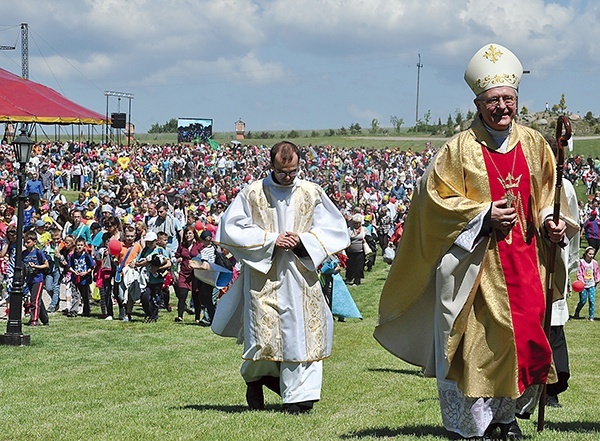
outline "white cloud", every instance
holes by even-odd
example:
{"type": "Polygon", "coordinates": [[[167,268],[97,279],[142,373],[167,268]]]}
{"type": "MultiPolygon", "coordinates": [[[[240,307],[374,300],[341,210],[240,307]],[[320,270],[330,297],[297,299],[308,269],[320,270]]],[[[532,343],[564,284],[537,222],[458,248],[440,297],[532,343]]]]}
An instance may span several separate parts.
{"type": "Polygon", "coordinates": [[[209,83],[217,81],[222,83],[233,82],[244,84],[248,83],[253,85],[272,84],[288,80],[294,75],[287,71],[281,63],[267,62],[260,61],[254,51],[243,56],[232,58],[222,57],[214,61],[192,60],[181,60],[176,65],[163,67],[155,70],[142,78],[141,85],[155,85],[168,84],[173,82],[190,85],[194,84],[209,83]]]}
{"type": "Polygon", "coordinates": [[[277,0],[266,6],[265,17],[272,28],[292,47],[313,52],[331,51],[334,56],[358,53],[368,50],[372,52],[395,51],[400,54],[405,51],[408,44],[431,41],[444,33],[452,24],[462,1],[451,2],[440,0],[435,0],[424,3],[407,0],[311,0],[292,2],[285,0],[277,0]]]}
{"type": "Polygon", "coordinates": [[[134,78],[160,73],[165,65],[176,66],[183,60],[201,60],[205,64],[229,62],[247,66],[246,70],[256,74],[243,76],[253,82],[279,75],[274,68],[278,60],[268,62],[267,68],[252,65],[276,47],[279,53],[297,50],[330,60],[386,54],[411,62],[420,51],[436,64],[442,65],[455,62],[455,57],[475,50],[486,41],[496,41],[514,49],[530,68],[544,69],[568,56],[575,33],[587,50],[595,54],[598,50],[582,32],[598,36],[592,17],[598,19],[598,8],[590,6],[586,14],[577,15],[575,8],[537,0],[507,0],[501,3],[484,0],[434,0],[426,4],[409,0],[244,0],[196,1],[174,0],[163,1],[137,0],[72,0],[61,3],[61,9],[41,1],[37,10],[28,8],[33,17],[32,31],[38,34],[45,29],[53,29],[52,33],[43,37],[65,59],[86,59],[85,64],[102,59],[101,70],[120,67],[119,75],[134,78]]]}
{"type": "Polygon", "coordinates": [[[513,49],[526,65],[525,68],[546,67],[563,59],[569,49],[563,42],[565,32],[572,24],[574,17],[573,9],[554,4],[546,4],[541,0],[530,0],[526,2],[519,0],[507,0],[501,3],[473,0],[469,0],[468,6],[460,15],[465,25],[494,41],[513,49]]]}
{"type": "Polygon", "coordinates": [[[118,60],[104,53],[90,53],[88,57],[84,59],[66,58],[57,55],[46,57],[35,56],[29,57],[30,65],[30,71],[36,73],[50,69],[55,77],[60,78],[64,80],[80,78],[82,74],[88,78],[98,77],[103,75],[110,74],[119,68],[118,60]]]}
{"type": "MultiPolygon", "coordinates": [[[[171,64],[183,59],[200,59],[215,60],[222,57],[246,56],[248,52],[261,45],[266,37],[261,27],[256,4],[249,0],[187,1],[180,0],[160,1],[138,0],[61,1],[61,8],[41,2],[39,10],[31,14],[30,33],[32,42],[39,38],[40,33],[44,33],[43,40],[38,45],[47,51],[56,52],[65,58],[76,57],[88,58],[92,53],[101,53],[121,63],[133,63],[147,71],[152,65],[171,64]]],[[[134,67],[130,72],[135,76],[140,74],[134,67]]]]}

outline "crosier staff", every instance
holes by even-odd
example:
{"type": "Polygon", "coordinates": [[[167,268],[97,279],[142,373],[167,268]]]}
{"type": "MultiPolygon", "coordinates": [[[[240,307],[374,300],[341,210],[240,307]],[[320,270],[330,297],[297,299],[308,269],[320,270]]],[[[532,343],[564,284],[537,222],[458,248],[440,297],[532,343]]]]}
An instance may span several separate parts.
{"type": "MultiPolygon", "coordinates": [[[[564,149],[572,135],[570,120],[562,114],[557,120],[556,133],[557,146],[555,194],[553,210],[553,220],[556,225],[560,217],[560,205],[562,189],[562,182],[564,163],[564,149]]],[[[549,257],[546,280],[546,303],[544,323],[544,329],[546,337],[550,339],[551,320],[553,297],[554,278],[556,258],[557,246],[556,242],[550,242],[549,257]]],[[[539,404],[537,430],[539,432],[543,431],[545,419],[545,410],[547,391],[547,386],[545,383],[542,388],[539,404]]]]}

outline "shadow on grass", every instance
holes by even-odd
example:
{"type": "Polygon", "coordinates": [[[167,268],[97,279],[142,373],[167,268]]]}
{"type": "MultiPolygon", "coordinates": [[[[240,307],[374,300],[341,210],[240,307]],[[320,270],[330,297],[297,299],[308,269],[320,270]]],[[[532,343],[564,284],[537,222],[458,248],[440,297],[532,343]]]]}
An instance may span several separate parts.
{"type": "Polygon", "coordinates": [[[248,407],[241,405],[229,405],[195,404],[190,404],[178,407],[178,409],[185,410],[208,411],[216,411],[228,413],[239,413],[243,412],[248,411],[248,407]]]}
{"type": "MultiPolygon", "coordinates": [[[[426,425],[412,425],[408,426],[394,428],[388,427],[378,427],[356,431],[340,435],[340,439],[367,438],[385,438],[401,436],[410,436],[416,438],[433,436],[448,439],[458,439],[453,433],[449,432],[440,426],[426,425]]],[[[557,423],[547,422],[545,426],[547,430],[553,430],[557,432],[582,433],[596,433],[600,432],[600,423],[594,422],[563,422],[557,423]]]]}
{"type": "Polygon", "coordinates": [[[549,430],[553,430],[559,432],[572,432],[573,434],[578,433],[591,433],[600,432],[600,423],[598,422],[581,421],[561,422],[554,422],[546,421],[544,427],[549,430]]]}
{"type": "Polygon", "coordinates": [[[400,374],[411,375],[420,377],[424,377],[420,369],[402,369],[382,368],[368,368],[367,370],[371,372],[400,374]]]}
{"type": "Polygon", "coordinates": [[[443,428],[439,426],[427,425],[417,425],[415,426],[408,426],[395,428],[387,427],[379,427],[352,432],[340,436],[341,439],[361,438],[366,437],[384,438],[401,436],[424,437],[434,436],[448,438],[451,434],[443,428]]]}
{"type": "MultiPolygon", "coordinates": [[[[251,412],[247,405],[228,405],[206,404],[189,404],[182,406],[177,407],[174,409],[185,410],[195,410],[200,412],[209,411],[217,411],[227,413],[234,413],[251,412]]],[[[264,411],[272,411],[281,412],[281,406],[271,405],[266,405],[264,411]]]]}

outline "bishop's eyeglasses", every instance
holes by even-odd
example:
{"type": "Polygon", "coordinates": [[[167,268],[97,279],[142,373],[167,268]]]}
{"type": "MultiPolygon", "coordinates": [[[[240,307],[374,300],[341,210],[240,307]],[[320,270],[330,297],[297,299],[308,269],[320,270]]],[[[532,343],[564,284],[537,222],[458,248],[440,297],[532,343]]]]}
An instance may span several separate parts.
{"type": "Polygon", "coordinates": [[[485,99],[480,99],[488,108],[493,109],[499,107],[501,101],[504,102],[505,106],[512,106],[516,103],[517,97],[509,95],[503,96],[497,96],[485,99]]]}

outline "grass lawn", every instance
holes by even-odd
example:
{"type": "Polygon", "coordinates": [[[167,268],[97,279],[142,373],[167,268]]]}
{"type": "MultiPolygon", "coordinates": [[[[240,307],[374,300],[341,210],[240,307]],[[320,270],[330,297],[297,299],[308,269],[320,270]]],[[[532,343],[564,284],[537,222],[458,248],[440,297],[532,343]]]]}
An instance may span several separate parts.
{"type": "MultiPolygon", "coordinates": [[[[366,440],[399,439],[442,440],[447,438],[441,424],[435,380],[422,377],[418,369],[393,357],[378,345],[372,337],[380,292],[389,267],[380,261],[361,286],[350,288],[365,319],[336,323],[333,357],[325,361],[322,399],[308,415],[295,416],[280,413],[279,397],[266,391],[268,412],[251,412],[246,409],[244,384],[239,374],[241,348],[233,340],[216,336],[208,329],[193,325],[192,316],[186,316],[183,324],[173,322],[175,314],[162,311],[158,323],[106,321],[94,317],[70,319],[58,314],[51,315],[51,327],[23,328],[31,337],[31,347],[0,347],[1,370],[0,381],[0,440],[258,440],[366,440]]],[[[547,428],[540,434],[536,434],[535,421],[523,421],[521,426],[527,438],[543,440],[600,440],[600,425],[597,410],[600,394],[597,389],[600,339],[600,323],[591,323],[586,320],[570,320],[566,327],[570,350],[572,377],[569,390],[560,396],[563,409],[547,408],[547,428]]],[[[568,300],[573,311],[575,299],[568,300]]],[[[100,314],[97,305],[91,312],[100,314]]]]}

